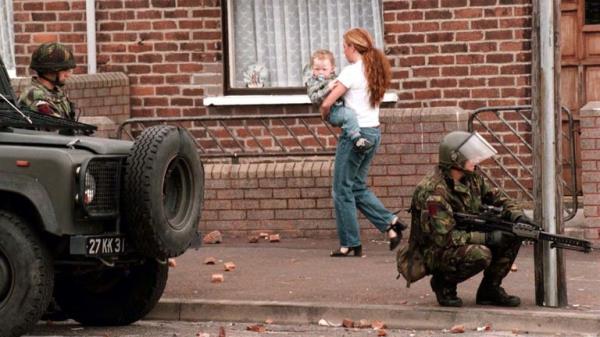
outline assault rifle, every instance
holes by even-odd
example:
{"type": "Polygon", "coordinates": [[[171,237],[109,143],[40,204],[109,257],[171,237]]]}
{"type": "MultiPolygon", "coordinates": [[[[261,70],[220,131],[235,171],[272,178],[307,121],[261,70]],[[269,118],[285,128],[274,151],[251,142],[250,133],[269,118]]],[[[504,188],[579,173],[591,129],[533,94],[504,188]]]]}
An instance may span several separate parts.
{"type": "Polygon", "coordinates": [[[477,215],[457,212],[453,213],[458,229],[469,231],[489,232],[497,230],[503,231],[511,233],[524,240],[536,242],[541,240],[550,242],[552,248],[558,248],[579,251],[587,253],[591,252],[593,248],[591,242],[559,234],[551,234],[543,231],[541,227],[533,223],[513,222],[501,219],[500,216],[502,208],[490,206],[482,206],[483,212],[477,215]]]}

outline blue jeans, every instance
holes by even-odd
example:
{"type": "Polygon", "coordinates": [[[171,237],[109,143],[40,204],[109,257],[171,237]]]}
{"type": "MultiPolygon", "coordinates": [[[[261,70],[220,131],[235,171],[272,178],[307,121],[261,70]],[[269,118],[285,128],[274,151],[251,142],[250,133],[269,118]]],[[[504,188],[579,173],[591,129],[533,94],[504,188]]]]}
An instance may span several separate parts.
{"type": "Polygon", "coordinates": [[[361,136],[360,132],[361,130],[358,124],[356,114],[353,110],[342,105],[335,105],[331,107],[328,119],[329,123],[334,126],[340,127],[347,132],[350,139],[354,141],[361,136]]]}
{"type": "Polygon", "coordinates": [[[375,145],[364,153],[353,152],[353,143],[344,131],[338,142],[336,150],[333,183],[333,195],[338,236],[342,247],[353,247],[361,244],[357,209],[361,211],[381,232],[385,231],[395,217],[367,187],[366,182],[370,165],[379,146],[381,138],[380,128],[361,128],[361,134],[375,145]]]}

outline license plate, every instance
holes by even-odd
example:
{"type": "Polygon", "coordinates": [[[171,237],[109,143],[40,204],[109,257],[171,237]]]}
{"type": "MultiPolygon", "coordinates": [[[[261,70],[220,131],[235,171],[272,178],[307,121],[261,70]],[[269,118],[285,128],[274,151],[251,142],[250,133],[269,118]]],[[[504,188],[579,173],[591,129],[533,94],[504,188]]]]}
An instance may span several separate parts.
{"type": "Polygon", "coordinates": [[[122,236],[98,236],[96,237],[86,237],[85,251],[87,255],[114,255],[123,253],[125,250],[125,238],[122,236]]]}

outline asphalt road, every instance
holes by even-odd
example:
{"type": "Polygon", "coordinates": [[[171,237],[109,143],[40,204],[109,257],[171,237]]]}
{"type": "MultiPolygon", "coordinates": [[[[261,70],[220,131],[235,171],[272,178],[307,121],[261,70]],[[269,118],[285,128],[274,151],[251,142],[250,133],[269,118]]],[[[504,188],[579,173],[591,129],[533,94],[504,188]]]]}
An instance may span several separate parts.
{"type": "MultiPolygon", "coordinates": [[[[141,321],[135,324],[124,327],[83,327],[73,322],[47,324],[43,323],[38,324],[28,337],[140,337],[254,337],[262,336],[301,337],[377,337],[379,332],[372,329],[347,329],[340,327],[328,327],[316,325],[291,325],[263,324],[266,329],[265,333],[246,330],[248,326],[256,325],[256,323],[201,322],[141,321]],[[224,335],[218,334],[223,327],[224,335]]],[[[475,337],[503,337],[507,336],[550,337],[566,336],[575,337],[579,335],[542,334],[520,333],[516,331],[468,331],[458,334],[447,331],[422,331],[391,329],[386,329],[387,336],[393,337],[450,336],[475,337]]],[[[590,337],[599,335],[586,335],[590,337]]]]}

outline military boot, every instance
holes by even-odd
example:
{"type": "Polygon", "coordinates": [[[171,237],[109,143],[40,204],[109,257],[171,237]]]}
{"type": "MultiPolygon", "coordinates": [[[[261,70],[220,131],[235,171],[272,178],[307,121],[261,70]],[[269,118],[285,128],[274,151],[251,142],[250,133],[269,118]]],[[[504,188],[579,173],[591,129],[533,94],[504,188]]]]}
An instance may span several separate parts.
{"type": "Polygon", "coordinates": [[[487,282],[484,278],[481,283],[477,292],[476,299],[476,303],[480,305],[490,305],[510,307],[516,307],[520,305],[520,298],[512,295],[508,295],[506,292],[499,284],[491,282],[487,282]]]}
{"type": "Polygon", "coordinates": [[[457,285],[456,283],[451,283],[446,281],[441,277],[435,275],[431,278],[430,282],[432,290],[435,292],[437,301],[438,301],[439,305],[449,307],[462,307],[462,301],[457,295],[456,289],[457,285]]]}

